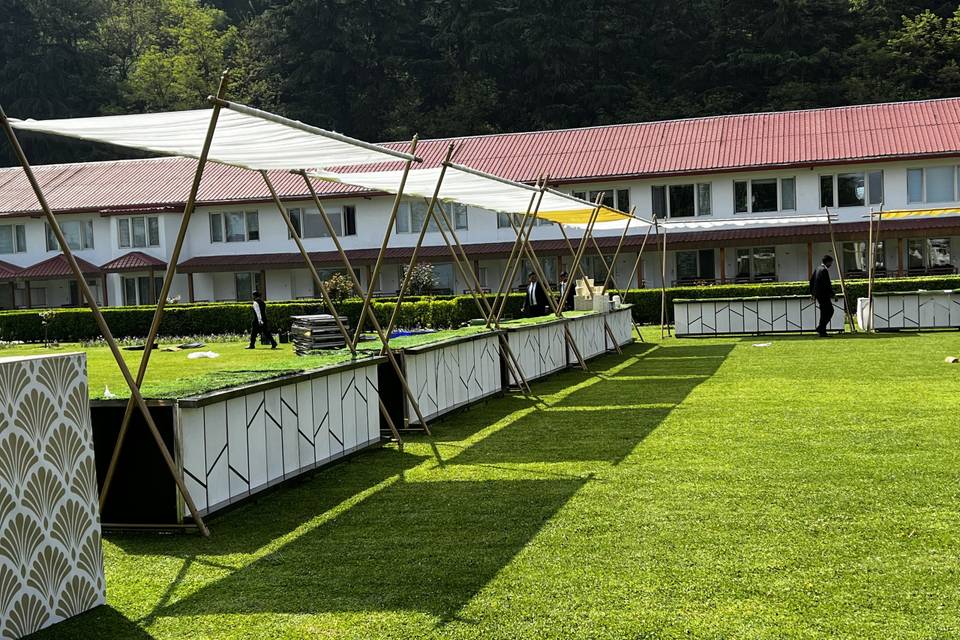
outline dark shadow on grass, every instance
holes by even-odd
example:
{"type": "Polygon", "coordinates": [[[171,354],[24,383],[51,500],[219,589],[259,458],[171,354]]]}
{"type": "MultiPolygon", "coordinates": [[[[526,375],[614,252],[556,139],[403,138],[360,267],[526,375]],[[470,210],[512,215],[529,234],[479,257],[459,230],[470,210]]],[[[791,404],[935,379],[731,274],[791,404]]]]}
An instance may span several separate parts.
{"type": "Polygon", "coordinates": [[[92,638],[124,640],[153,640],[153,636],[148,633],[111,606],[103,605],[34,634],[28,637],[32,640],[88,640],[92,638]]]}
{"type": "Polygon", "coordinates": [[[406,610],[422,611],[448,621],[532,539],[540,529],[588,480],[584,479],[470,482],[460,481],[396,484],[375,494],[334,519],[224,579],[159,612],[159,616],[187,616],[226,613],[304,613],[406,610]]]}
{"type": "MultiPolygon", "coordinates": [[[[612,374],[604,374],[599,381],[576,391],[551,407],[532,412],[468,448],[448,461],[449,464],[490,465],[509,463],[600,461],[619,463],[668,416],[674,406],[682,402],[694,388],[714,374],[733,347],[729,345],[705,345],[701,347],[664,347],[649,353],[638,362],[612,374]],[[622,379],[623,376],[659,375],[663,377],[647,379],[622,379]],[[642,404],[671,405],[646,407],[642,404]]],[[[550,384],[557,384],[554,393],[589,378],[591,373],[569,372],[556,377],[550,384]]],[[[631,355],[608,357],[597,363],[608,369],[631,355]]]]}
{"type": "Polygon", "coordinates": [[[194,534],[159,536],[154,533],[115,533],[107,536],[111,542],[123,548],[126,553],[137,555],[162,555],[185,558],[250,553],[293,530],[344,501],[392,477],[397,476],[423,462],[425,457],[400,452],[392,447],[368,452],[255,496],[235,509],[211,518],[207,521],[212,533],[210,539],[194,534]]]}
{"type": "MultiPolygon", "coordinates": [[[[903,337],[916,337],[928,331],[908,330],[901,331],[883,331],[876,333],[831,333],[827,339],[821,338],[815,334],[769,334],[761,336],[748,336],[740,337],[738,341],[751,343],[762,342],[791,341],[807,341],[829,343],[833,341],[897,339],[903,337]]],[[[937,330],[929,330],[932,332],[937,330]]]]}

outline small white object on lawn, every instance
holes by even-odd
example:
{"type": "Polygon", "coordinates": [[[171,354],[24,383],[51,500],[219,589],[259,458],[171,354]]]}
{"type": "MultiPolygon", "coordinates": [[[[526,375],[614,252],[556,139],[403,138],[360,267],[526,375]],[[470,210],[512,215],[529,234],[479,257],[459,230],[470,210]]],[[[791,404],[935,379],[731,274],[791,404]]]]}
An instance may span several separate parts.
{"type": "Polygon", "coordinates": [[[951,356],[949,356],[945,358],[945,362],[947,363],[954,364],[960,362],[960,358],[955,357],[951,356]]]}
{"type": "Polygon", "coordinates": [[[756,347],[768,347],[772,346],[773,342],[767,342],[765,343],[755,343],[751,346],[756,347]]]}
{"type": "Polygon", "coordinates": [[[202,352],[194,352],[187,355],[188,359],[212,358],[216,358],[220,356],[220,354],[212,351],[204,351],[202,352]]]}
{"type": "Polygon", "coordinates": [[[107,385],[105,385],[104,394],[103,393],[104,398],[108,399],[112,399],[117,397],[116,394],[112,393],[109,389],[107,385]]]}

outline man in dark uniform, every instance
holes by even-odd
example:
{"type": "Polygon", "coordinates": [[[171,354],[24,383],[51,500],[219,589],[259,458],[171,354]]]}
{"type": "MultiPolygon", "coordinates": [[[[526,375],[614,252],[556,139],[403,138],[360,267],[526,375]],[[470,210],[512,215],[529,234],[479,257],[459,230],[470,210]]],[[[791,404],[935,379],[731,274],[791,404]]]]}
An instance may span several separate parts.
{"type": "Polygon", "coordinates": [[[268,342],[272,345],[272,349],[277,349],[277,343],[272,334],[267,319],[265,303],[259,291],[254,291],[252,307],[253,311],[250,342],[248,349],[255,349],[256,341],[259,336],[263,336],[264,342],[268,342]]]}
{"type": "Polygon", "coordinates": [[[547,295],[542,285],[538,281],[536,274],[531,272],[528,278],[528,282],[525,299],[522,311],[526,317],[534,317],[546,315],[548,304],[547,295]]]}
{"type": "Polygon", "coordinates": [[[827,337],[827,328],[834,313],[834,309],[832,300],[834,294],[829,270],[833,263],[833,257],[825,254],[821,264],[815,270],[810,279],[810,294],[816,301],[820,310],[820,321],[817,327],[818,334],[822,337],[827,337]]]}

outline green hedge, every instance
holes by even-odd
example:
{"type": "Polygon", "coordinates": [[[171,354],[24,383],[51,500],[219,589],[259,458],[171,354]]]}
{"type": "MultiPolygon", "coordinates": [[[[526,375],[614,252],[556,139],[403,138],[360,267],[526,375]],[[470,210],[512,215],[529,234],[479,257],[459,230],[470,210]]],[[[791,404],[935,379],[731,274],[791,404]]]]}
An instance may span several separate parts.
{"type": "MultiPolygon", "coordinates": [[[[168,305],[161,326],[161,336],[181,336],[241,333],[249,330],[251,314],[249,303],[201,303],[168,305]]],[[[417,298],[403,302],[397,326],[446,328],[455,327],[480,315],[471,296],[417,298]]],[[[688,298],[745,297],[808,294],[808,285],[804,282],[776,283],[672,288],[667,290],[667,314],[672,321],[672,299],[688,298]]],[[[90,311],[85,308],[57,310],[49,328],[49,339],[67,342],[93,339],[100,336],[90,311]]],[[[44,341],[44,330],[37,310],[0,311],[0,340],[34,342],[44,341]]],[[[154,307],[108,307],[102,311],[116,337],[145,337],[152,319],[154,307]]],[[[327,312],[320,300],[268,302],[268,316],[275,330],[289,330],[291,316],[327,312]]],[[[876,280],[876,291],[935,290],[960,288],[960,276],[932,277],[876,280]]],[[[624,301],[634,304],[633,313],[635,320],[641,323],[658,323],[660,316],[660,291],[656,289],[628,290],[624,301]]],[[[340,312],[349,319],[350,326],[356,326],[362,303],[357,298],[338,304],[340,312]]],[[[855,308],[857,297],[866,297],[866,280],[847,281],[850,309],[855,308]]],[[[518,317],[523,301],[523,293],[509,296],[505,317],[518,317]]],[[[391,302],[374,302],[374,310],[384,325],[396,304],[391,302]]],[[[839,294],[839,282],[834,281],[835,289],[839,294]]]]}

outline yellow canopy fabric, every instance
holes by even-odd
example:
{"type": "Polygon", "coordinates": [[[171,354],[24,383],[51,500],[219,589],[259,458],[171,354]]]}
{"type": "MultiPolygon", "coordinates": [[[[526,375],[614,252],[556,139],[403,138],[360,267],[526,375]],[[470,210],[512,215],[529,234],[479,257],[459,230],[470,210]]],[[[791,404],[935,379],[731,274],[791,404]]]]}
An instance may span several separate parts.
{"type": "Polygon", "coordinates": [[[960,208],[940,208],[938,209],[912,210],[895,210],[879,212],[878,215],[883,219],[896,219],[919,218],[955,215],[960,215],[960,208]]]}

